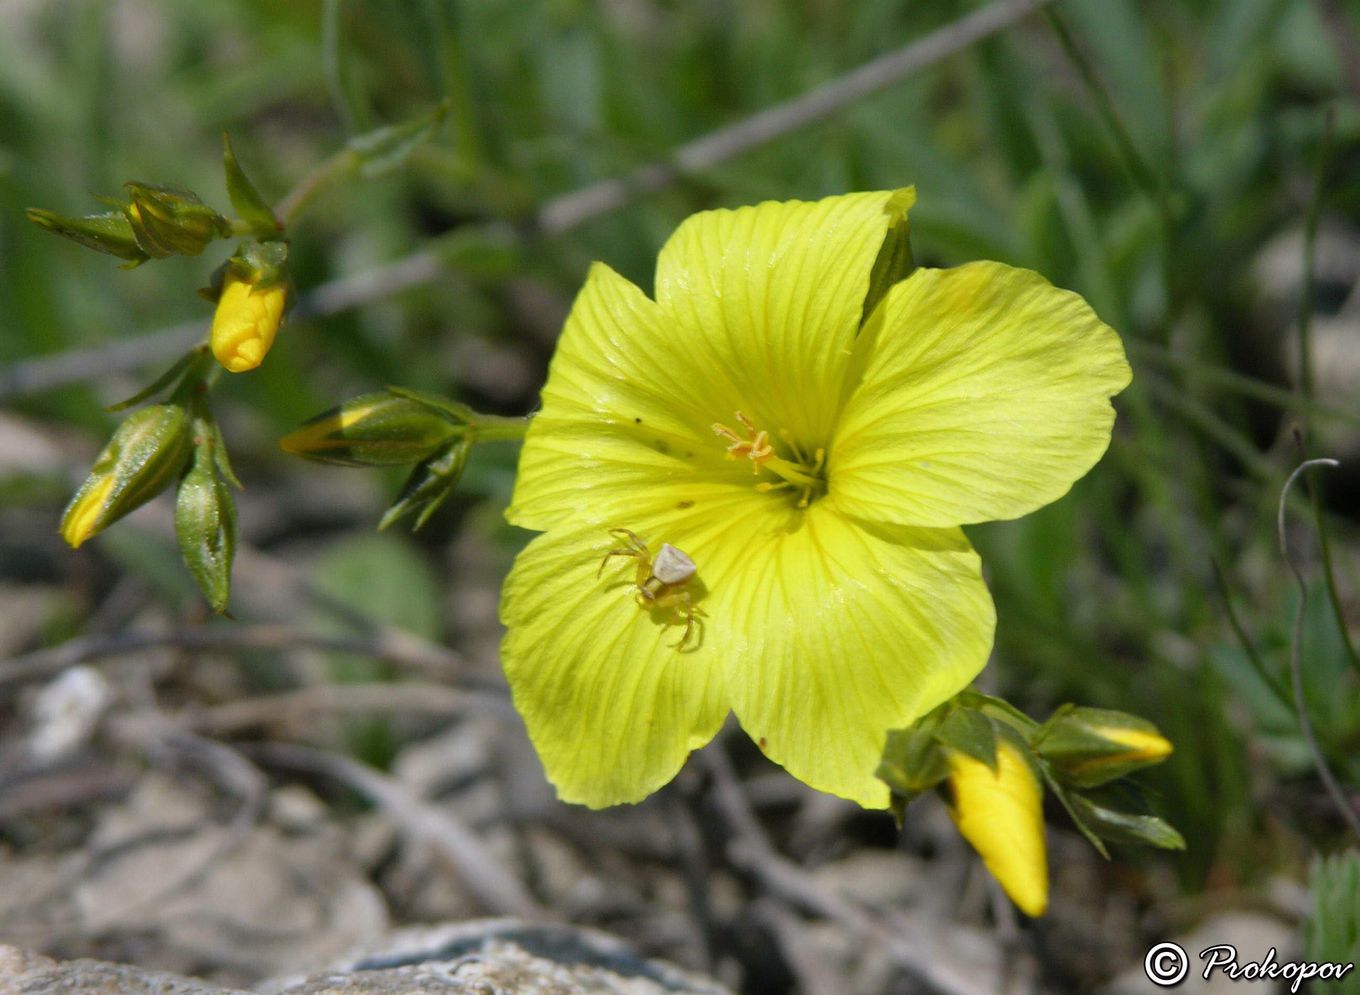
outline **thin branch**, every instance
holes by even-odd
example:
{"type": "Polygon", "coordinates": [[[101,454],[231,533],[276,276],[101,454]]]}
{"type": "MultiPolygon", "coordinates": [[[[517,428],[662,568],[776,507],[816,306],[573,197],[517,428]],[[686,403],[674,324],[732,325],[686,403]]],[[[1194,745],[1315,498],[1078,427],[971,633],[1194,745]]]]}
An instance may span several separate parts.
{"type": "Polygon", "coordinates": [[[1277,510],[1277,532],[1281,555],[1296,579],[1301,594],[1296,612],[1291,640],[1290,659],[1294,703],[1301,731],[1312,755],[1314,765],[1331,799],[1357,840],[1360,840],[1360,816],[1345,796],[1330,769],[1320,747],[1306,707],[1302,674],[1301,645],[1308,598],[1307,585],[1301,569],[1289,554],[1286,533],[1286,505],[1289,492],[1298,477],[1314,466],[1338,467],[1341,463],[1329,457],[1302,461],[1292,472],[1282,488],[1277,510]]]}
{"type": "Polygon", "coordinates": [[[1235,608],[1226,574],[1216,558],[1210,557],[1215,580],[1232,630],[1257,675],[1283,706],[1288,707],[1291,701],[1290,693],[1278,676],[1270,670],[1256,648],[1250,636],[1247,632],[1235,608]]]}
{"type": "Polygon", "coordinates": [[[492,713],[509,717],[515,714],[506,695],[487,692],[457,690],[435,684],[374,682],[359,684],[327,684],[231,702],[210,708],[185,710],[175,720],[195,730],[219,736],[262,725],[278,725],[310,720],[320,713],[385,712],[439,716],[492,713]]]}
{"type": "Polygon", "coordinates": [[[308,632],[280,624],[214,624],[200,627],[172,629],[161,632],[130,631],[116,634],[76,637],[58,645],[0,661],[0,689],[18,683],[44,679],[76,664],[143,652],[149,649],[172,648],[181,650],[239,652],[262,650],[284,651],[311,649],[350,653],[378,659],[427,674],[442,676],[458,673],[462,679],[468,676],[468,667],[459,654],[397,628],[385,628],[365,637],[308,632]]]}
{"type": "Polygon", "coordinates": [[[852,932],[880,944],[897,964],[943,995],[976,995],[991,988],[978,985],[976,976],[967,976],[925,936],[913,938],[912,931],[889,928],[855,903],[825,887],[795,863],[776,851],[758,821],[726,757],[712,746],[701,754],[713,776],[715,801],[735,836],[728,849],[733,862],[755,876],[769,891],[821,917],[838,922],[852,932]]]}
{"type": "Polygon", "coordinates": [[[446,810],[427,803],[398,781],[366,765],[340,755],[289,744],[265,743],[241,747],[266,764],[330,778],[341,782],[382,809],[408,838],[430,846],[447,861],[473,896],[491,913],[529,918],[550,918],[550,913],[539,905],[523,886],[473,832],[446,810]]]}
{"type": "MultiPolygon", "coordinates": [[[[663,189],[680,178],[692,176],[836,114],[861,99],[892,86],[1001,31],[1049,4],[1054,0],[999,0],[797,97],[684,144],[659,161],[641,166],[623,176],[597,182],[545,201],[522,228],[500,220],[483,227],[488,238],[558,236],[630,204],[640,196],[663,189]]],[[[208,321],[183,324],[144,336],[27,360],[0,371],[0,400],[47,391],[113,372],[125,372],[190,346],[205,334],[208,321]]],[[[293,320],[327,317],[437,280],[447,268],[436,245],[362,272],[330,280],[301,295],[293,320]]],[[[467,237],[467,229],[454,229],[460,239],[467,237]]]]}

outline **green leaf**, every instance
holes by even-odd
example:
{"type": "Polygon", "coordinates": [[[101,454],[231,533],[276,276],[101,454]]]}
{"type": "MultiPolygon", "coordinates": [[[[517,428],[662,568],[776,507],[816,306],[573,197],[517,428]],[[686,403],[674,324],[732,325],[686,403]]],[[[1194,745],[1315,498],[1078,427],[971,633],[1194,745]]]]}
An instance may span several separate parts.
{"type": "Polygon", "coordinates": [[[1040,760],[1038,767],[1049,790],[1059,801],[1081,834],[1106,860],[1110,859],[1108,851],[1100,837],[1086,821],[1083,814],[1078,810],[1067,789],[1057,781],[1048,765],[1040,760]]]}
{"type": "Polygon", "coordinates": [[[190,351],[180,358],[163,374],[147,387],[128,398],[105,408],[110,412],[118,412],[139,404],[165,389],[180,378],[191,364],[204,354],[205,350],[199,347],[190,351]]]}
{"type": "Polygon", "coordinates": [[[472,448],[464,438],[444,452],[417,465],[407,479],[397,497],[381,518],[378,528],[381,532],[403,517],[410,515],[417,516],[411,530],[418,531],[453,493],[460,481],[472,448]]]}
{"type": "Polygon", "coordinates": [[[992,720],[971,708],[961,707],[953,710],[946,716],[935,731],[935,739],[944,745],[986,764],[992,769],[996,769],[997,730],[992,720]]]}
{"type": "Polygon", "coordinates": [[[1184,838],[1169,823],[1155,816],[1128,812],[1106,807],[1085,794],[1073,793],[1070,797],[1072,807],[1079,815],[1084,824],[1103,839],[1111,842],[1141,844],[1163,849],[1183,850],[1187,847],[1184,838]]]}
{"type": "MultiPolygon", "coordinates": [[[[1306,959],[1311,962],[1349,964],[1360,963],[1360,851],[1351,850],[1314,861],[1310,875],[1313,906],[1311,915],[1304,929],[1306,959]]],[[[1360,995],[1360,972],[1351,971],[1338,983],[1327,986],[1321,990],[1338,995],[1360,995]]]]}
{"type": "Polygon", "coordinates": [[[441,635],[443,614],[439,584],[430,567],[409,541],[395,535],[363,534],[337,543],[323,557],[312,573],[313,584],[332,602],[350,608],[362,618],[394,625],[428,639],[437,639],[441,635]]]}
{"type": "Polygon", "coordinates": [[[279,238],[284,228],[274,214],[271,208],[245,174],[235,155],[228,135],[223,133],[224,155],[224,169],[228,193],[234,209],[249,226],[256,237],[263,240],[279,238]]]}
{"type": "Polygon", "coordinates": [[[446,98],[424,115],[408,122],[379,128],[355,137],[348,142],[347,148],[356,158],[355,162],[359,175],[366,179],[372,179],[399,168],[412,151],[429,139],[448,112],[451,102],[446,98]]]}

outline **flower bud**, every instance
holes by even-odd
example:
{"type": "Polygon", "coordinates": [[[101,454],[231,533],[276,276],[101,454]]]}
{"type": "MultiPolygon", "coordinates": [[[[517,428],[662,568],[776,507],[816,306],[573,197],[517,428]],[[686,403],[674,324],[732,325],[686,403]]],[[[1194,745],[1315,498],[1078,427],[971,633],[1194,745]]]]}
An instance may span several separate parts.
{"type": "Polygon", "coordinates": [[[237,373],[249,371],[259,366],[272,346],[283,318],[287,294],[286,286],[282,284],[263,286],[249,282],[228,271],[224,279],[212,325],[210,343],[214,356],[230,372],[237,373]]]}
{"type": "Polygon", "coordinates": [[[219,613],[224,612],[229,598],[231,569],[237,540],[237,520],[234,500],[221,471],[224,462],[219,450],[222,440],[213,423],[205,418],[198,418],[195,423],[193,460],[178,489],[176,511],[176,534],[185,563],[214,610],[219,613]]]}
{"type": "Polygon", "coordinates": [[[1140,768],[1161,762],[1173,752],[1173,745],[1149,722],[1136,716],[1117,711],[1080,707],[1059,712],[1047,725],[1035,744],[1036,752],[1050,763],[1064,781],[1078,787],[1092,787],[1107,783],[1140,768]]]}
{"type": "Polygon", "coordinates": [[[171,403],[142,408],[125,419],[95,461],[90,474],[69,503],[62,517],[60,532],[65,541],[74,548],[158,494],[183,470],[192,449],[190,421],[183,407],[171,403]]]}
{"type": "Polygon", "coordinates": [[[386,392],[359,395],[312,419],[279,442],[286,452],[318,461],[349,466],[389,466],[414,464],[427,459],[465,431],[464,427],[434,408],[409,397],[386,392]]]}
{"type": "Polygon", "coordinates": [[[137,242],[130,222],[123,213],[117,212],[73,218],[64,216],[40,208],[30,208],[25,211],[28,220],[43,229],[73,241],[81,245],[128,261],[128,268],[138,265],[150,258],[137,242]]]}
{"type": "Polygon", "coordinates": [[[1048,892],[1047,867],[1042,810],[1042,788],[1027,759],[1009,738],[998,739],[995,769],[982,761],[957,751],[949,751],[951,801],[950,814],[958,829],[982,858],[985,865],[1015,904],[1028,916],[1037,917],[1046,911],[1048,892]]]}
{"type": "Polygon", "coordinates": [[[131,182],[124,184],[131,200],[124,210],[138,245],[151,257],[162,258],[172,255],[197,256],[214,239],[230,237],[232,230],[230,222],[204,203],[191,191],[131,182]]]}

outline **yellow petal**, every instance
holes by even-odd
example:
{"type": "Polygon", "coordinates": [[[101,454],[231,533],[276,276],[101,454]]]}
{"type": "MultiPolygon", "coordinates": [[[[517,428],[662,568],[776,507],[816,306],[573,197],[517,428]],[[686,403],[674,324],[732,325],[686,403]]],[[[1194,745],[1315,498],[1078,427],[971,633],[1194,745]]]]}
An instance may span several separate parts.
{"type": "Polygon", "coordinates": [[[1105,739],[1128,747],[1127,752],[1109,754],[1094,757],[1072,768],[1072,772],[1079,775],[1100,768],[1118,764],[1151,764],[1158,763],[1170,756],[1174,749],[1173,744],[1157,732],[1137,728],[1123,727],[1093,726],[1091,732],[1105,739]]]}
{"type": "Polygon", "coordinates": [[[635,559],[612,557],[597,580],[604,555],[617,544],[602,527],[562,528],[534,539],[518,557],[502,591],[501,618],[508,630],[502,645],[502,661],[514,699],[549,778],[562,799],[595,807],[639,801],[672,779],[691,751],[710,741],[728,711],[722,692],[718,645],[702,633],[682,651],[676,647],[685,629],[679,610],[639,608],[634,596],[635,559]]]}
{"type": "MultiPolygon", "coordinates": [[[[808,450],[826,445],[840,400],[839,389],[849,353],[856,336],[875,258],[892,223],[901,218],[915,201],[913,189],[833,196],[816,202],[768,202],[738,209],[701,212],[683,222],[658,254],[656,300],[669,321],[665,331],[674,362],[703,376],[700,382],[720,377],[729,380],[725,391],[790,433],[808,450]]],[[[709,416],[727,418],[731,412],[717,411],[709,416]]]]}
{"type": "Polygon", "coordinates": [[[1047,864],[1042,813],[1042,790],[1030,766],[1014,744],[1002,738],[997,745],[997,769],[964,754],[952,751],[949,758],[951,788],[954,802],[950,810],[956,826],[983,859],[985,865],[1015,904],[1029,916],[1038,917],[1046,911],[1048,894],[1047,864]]]}
{"type": "Polygon", "coordinates": [[[690,491],[695,480],[728,482],[749,492],[752,484],[750,470],[727,460],[710,427],[716,416],[730,417],[734,399],[722,394],[721,371],[707,368],[691,350],[683,362],[676,354],[675,329],[668,327],[656,305],[635,286],[603,264],[596,263],[573,306],[552,363],[540,413],[532,420],[522,452],[508,521],[540,531],[561,523],[626,525],[639,504],[677,502],[699,497],[690,491]]]}
{"type": "Polygon", "coordinates": [[[72,548],[76,548],[99,531],[101,517],[106,508],[107,500],[118,479],[112,472],[97,477],[92,475],[73,499],[63,515],[60,527],[61,536],[72,548]]]}
{"type": "Polygon", "coordinates": [[[983,668],[992,645],[995,615],[976,555],[958,530],[866,529],[841,516],[827,499],[797,517],[791,531],[762,534],[729,535],[716,552],[703,551],[712,593],[704,605],[712,617],[711,636],[722,640],[727,660],[726,681],[732,706],[745,729],[767,755],[810,786],[874,808],[888,805],[888,787],[874,776],[889,728],[903,728],[963,688],[983,668]]]}
{"type": "Polygon", "coordinates": [[[977,262],[949,270],[919,270],[888,293],[855,346],[858,384],[843,410],[829,460],[830,489],[845,512],[871,520],[918,526],[941,527],[1017,517],[1059,498],[1104,454],[1115,415],[1108,399],[1128,385],[1131,374],[1119,339],[1078,295],[1054,288],[1038,274],[992,262],[977,262]]]}

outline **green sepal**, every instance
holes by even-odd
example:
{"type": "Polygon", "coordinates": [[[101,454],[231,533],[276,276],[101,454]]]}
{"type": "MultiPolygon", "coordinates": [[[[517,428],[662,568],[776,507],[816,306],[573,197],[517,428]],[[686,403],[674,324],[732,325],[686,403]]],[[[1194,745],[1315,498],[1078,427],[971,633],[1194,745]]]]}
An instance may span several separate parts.
{"type": "Polygon", "coordinates": [[[1077,809],[1073,800],[1075,793],[1069,793],[1069,790],[1054,777],[1049,765],[1041,761],[1037,765],[1045,783],[1051,792],[1058,800],[1080,833],[1106,860],[1110,859],[1108,850],[1101,839],[1090,826],[1088,826],[1077,809]]]}
{"type": "Polygon", "coordinates": [[[267,241],[279,238],[283,231],[283,227],[270,206],[258,192],[241,167],[232,147],[229,136],[224,132],[223,136],[224,156],[224,170],[227,189],[233,208],[258,239],[267,241]]]}
{"type": "MultiPolygon", "coordinates": [[[[991,719],[971,708],[959,707],[950,711],[939,724],[935,731],[935,739],[945,746],[986,764],[991,770],[996,770],[997,727],[991,719]]],[[[1027,746],[1022,752],[1029,753],[1027,746]]]]}
{"type": "Polygon", "coordinates": [[[221,436],[213,418],[205,413],[194,419],[194,456],[178,488],[176,508],[176,533],[181,553],[188,569],[215,612],[225,614],[230,594],[231,570],[237,543],[237,518],[234,500],[220,469],[221,436]]]}
{"type": "Polygon", "coordinates": [[[388,385],[384,388],[391,394],[419,403],[443,413],[458,423],[466,425],[477,421],[478,413],[468,405],[432,393],[394,385],[388,385]]]}
{"type": "Polygon", "coordinates": [[[413,150],[430,138],[451,107],[451,99],[445,98],[430,111],[410,121],[379,128],[353,138],[347,144],[347,149],[355,158],[355,167],[359,175],[366,179],[372,179],[400,167],[413,150]]]}
{"type": "Polygon", "coordinates": [[[915,267],[914,259],[910,243],[910,224],[908,214],[916,199],[915,188],[906,188],[894,195],[885,208],[893,217],[871,270],[869,287],[863,303],[860,322],[861,328],[891,287],[908,277],[915,267]]]}
{"type": "Polygon", "coordinates": [[[212,418],[211,425],[214,441],[214,448],[213,452],[218,472],[223,478],[238,490],[244,490],[244,486],[235,473],[230,461],[225,441],[218,423],[212,418]]]}
{"type": "Polygon", "coordinates": [[[213,241],[232,236],[232,227],[227,219],[201,201],[195,193],[185,189],[130,181],[124,184],[130,201],[122,207],[137,243],[145,253],[154,258],[163,258],[173,255],[197,256],[213,241]]]}
{"type": "Polygon", "coordinates": [[[411,531],[418,531],[454,492],[465,468],[472,446],[466,439],[462,439],[445,451],[415,467],[395,500],[382,517],[377,530],[384,530],[403,517],[414,514],[416,518],[411,531]]]}
{"type": "Polygon", "coordinates": [[[949,774],[947,761],[931,730],[919,724],[910,728],[890,731],[887,736],[884,752],[875,776],[887,784],[895,797],[900,796],[907,802],[942,782],[949,774]]]}
{"type": "Polygon", "coordinates": [[[406,393],[389,390],[357,396],[313,418],[281,440],[280,445],[288,453],[321,462],[349,466],[398,466],[419,463],[430,458],[466,433],[466,425],[445,414],[444,409],[414,398],[406,393]]]}
{"type": "Polygon", "coordinates": [[[1082,823],[1101,838],[1109,842],[1147,845],[1161,849],[1184,850],[1187,845],[1182,835],[1163,819],[1151,815],[1127,812],[1102,805],[1091,796],[1079,793],[1071,793],[1070,800],[1072,807],[1079,813],[1082,823]]]}
{"type": "Polygon", "coordinates": [[[25,213],[28,220],[40,228],[75,242],[87,248],[127,260],[126,268],[134,268],[151,257],[138,243],[129,220],[121,211],[78,217],[67,217],[41,208],[28,208],[25,213]]]}
{"type": "MultiPolygon", "coordinates": [[[[288,284],[291,278],[287,263],[289,251],[288,243],[282,240],[262,241],[251,240],[240,244],[235,252],[212,272],[208,287],[198,289],[198,296],[214,304],[218,302],[228,274],[243,282],[261,288],[288,284]]],[[[285,313],[294,306],[296,294],[288,292],[285,313]]]]}
{"type": "Polygon", "coordinates": [[[972,708],[1010,725],[1027,738],[1040,728],[1040,724],[1010,703],[1001,698],[974,690],[969,689],[959,693],[954,700],[957,704],[972,708]]]}

